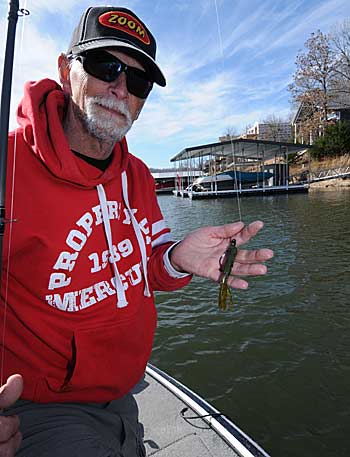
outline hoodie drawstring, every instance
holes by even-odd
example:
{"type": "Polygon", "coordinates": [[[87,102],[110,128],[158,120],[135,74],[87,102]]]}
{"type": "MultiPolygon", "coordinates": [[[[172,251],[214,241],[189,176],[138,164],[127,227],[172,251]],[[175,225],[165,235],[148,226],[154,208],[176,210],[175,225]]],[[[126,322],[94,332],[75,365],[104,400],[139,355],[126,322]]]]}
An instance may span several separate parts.
{"type": "Polygon", "coordinates": [[[144,295],[150,298],[151,294],[149,288],[148,280],[147,261],[147,255],[145,241],[141,231],[141,229],[130,207],[128,195],[128,186],[127,175],[124,170],[122,173],[122,185],[123,197],[125,205],[129,213],[132,223],[138,242],[141,254],[142,262],[142,268],[145,282],[144,295]]]}
{"type": "MultiPolygon", "coordinates": [[[[145,284],[144,291],[145,296],[150,297],[151,295],[148,282],[147,265],[147,254],[145,242],[141,229],[131,208],[129,203],[127,174],[124,170],[122,173],[122,190],[124,203],[129,215],[138,243],[141,255],[142,270],[145,284]]],[[[104,228],[110,254],[112,259],[113,247],[112,234],[108,210],[108,204],[105,191],[103,185],[99,184],[97,188],[103,220],[104,228]]],[[[118,300],[117,307],[122,308],[128,305],[124,288],[117,265],[115,260],[113,259],[112,264],[114,272],[115,281],[118,300]]]]}
{"type": "MultiPolygon", "coordinates": [[[[106,196],[105,191],[102,184],[98,184],[97,188],[101,209],[103,220],[103,222],[109,250],[112,259],[113,248],[112,235],[109,216],[108,212],[108,208],[106,196]]],[[[127,306],[128,302],[127,302],[123,284],[121,280],[119,271],[115,261],[112,262],[112,263],[116,285],[117,297],[118,298],[117,307],[120,308],[127,306]]]]}

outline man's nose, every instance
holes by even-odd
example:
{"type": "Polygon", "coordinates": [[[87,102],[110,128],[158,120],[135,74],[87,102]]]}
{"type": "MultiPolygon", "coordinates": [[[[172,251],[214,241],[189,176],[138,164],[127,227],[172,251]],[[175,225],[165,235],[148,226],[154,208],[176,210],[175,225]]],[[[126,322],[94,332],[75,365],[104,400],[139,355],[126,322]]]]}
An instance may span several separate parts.
{"type": "Polygon", "coordinates": [[[128,96],[128,91],[126,81],[126,76],[125,72],[122,72],[118,77],[116,80],[111,83],[110,84],[110,92],[119,99],[126,99],[128,96]]]}

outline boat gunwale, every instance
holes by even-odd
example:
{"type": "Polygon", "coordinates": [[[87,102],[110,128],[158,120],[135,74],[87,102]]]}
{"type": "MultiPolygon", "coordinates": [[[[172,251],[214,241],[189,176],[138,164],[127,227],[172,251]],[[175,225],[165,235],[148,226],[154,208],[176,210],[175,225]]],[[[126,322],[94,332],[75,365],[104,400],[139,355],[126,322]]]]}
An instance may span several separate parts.
{"type": "Polygon", "coordinates": [[[246,434],[226,416],[193,391],[163,371],[149,363],[146,368],[146,373],[166,388],[199,415],[199,418],[203,419],[230,447],[242,457],[270,457],[253,439],[246,434]]]}

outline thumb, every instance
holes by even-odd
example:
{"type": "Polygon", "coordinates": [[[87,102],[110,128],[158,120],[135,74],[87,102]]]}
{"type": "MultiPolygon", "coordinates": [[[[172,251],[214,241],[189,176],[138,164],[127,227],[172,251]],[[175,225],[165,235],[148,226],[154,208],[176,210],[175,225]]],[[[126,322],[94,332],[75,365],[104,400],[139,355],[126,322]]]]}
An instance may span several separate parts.
{"type": "Polygon", "coordinates": [[[0,408],[6,408],[12,405],[20,396],[22,392],[23,388],[23,379],[21,375],[17,374],[10,376],[7,380],[6,384],[3,385],[0,389],[0,408]]]}

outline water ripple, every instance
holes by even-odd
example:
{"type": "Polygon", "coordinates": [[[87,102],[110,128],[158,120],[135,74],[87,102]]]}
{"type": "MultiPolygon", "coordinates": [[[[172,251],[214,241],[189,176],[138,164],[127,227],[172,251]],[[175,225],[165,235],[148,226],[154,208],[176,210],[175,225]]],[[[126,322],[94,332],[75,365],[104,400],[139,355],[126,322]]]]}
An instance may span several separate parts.
{"type": "MultiPolygon", "coordinates": [[[[274,456],[303,457],[307,455],[347,457],[350,446],[350,390],[349,386],[350,364],[350,269],[349,210],[350,192],[324,192],[297,195],[242,199],[242,211],[247,222],[257,219],[265,220],[265,228],[249,246],[253,248],[263,245],[275,249],[275,258],[269,264],[269,274],[265,277],[252,279],[248,291],[234,291],[234,308],[223,313],[217,307],[218,285],[196,277],[186,289],[172,293],[156,293],[159,321],[152,361],[203,395],[231,417],[244,430],[252,436],[274,456]]],[[[177,239],[203,224],[221,224],[237,219],[237,206],[235,200],[195,201],[164,196],[159,199],[162,210],[177,239]]]]}

